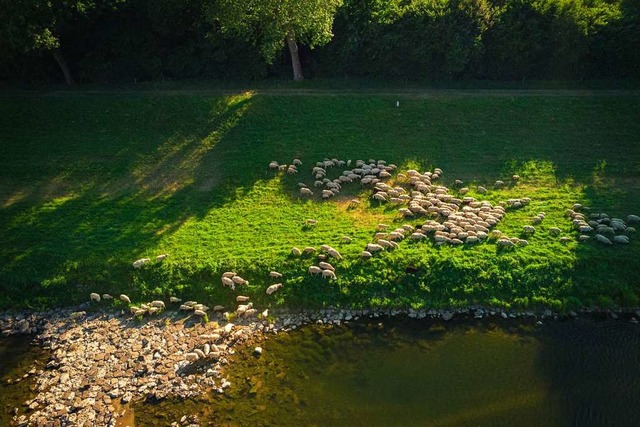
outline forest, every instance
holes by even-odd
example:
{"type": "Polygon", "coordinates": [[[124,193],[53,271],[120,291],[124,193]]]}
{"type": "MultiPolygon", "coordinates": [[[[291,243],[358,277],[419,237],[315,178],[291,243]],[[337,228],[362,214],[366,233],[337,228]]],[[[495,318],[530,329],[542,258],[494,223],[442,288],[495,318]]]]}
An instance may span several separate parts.
{"type": "Polygon", "coordinates": [[[640,67],[640,2],[635,0],[307,0],[298,2],[245,0],[238,2],[223,0],[0,0],[4,18],[0,26],[0,80],[11,83],[121,83],[184,80],[237,80],[254,81],[269,78],[291,79],[291,41],[295,45],[300,61],[299,77],[314,78],[360,78],[429,81],[474,80],[558,80],[637,79],[640,67]]]}

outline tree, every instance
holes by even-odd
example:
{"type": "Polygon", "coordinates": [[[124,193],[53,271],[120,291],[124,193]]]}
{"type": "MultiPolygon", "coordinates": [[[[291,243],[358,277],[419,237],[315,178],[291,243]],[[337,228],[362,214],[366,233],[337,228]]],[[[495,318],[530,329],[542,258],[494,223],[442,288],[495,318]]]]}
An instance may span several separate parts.
{"type": "Polygon", "coordinates": [[[333,19],[337,8],[342,4],[342,0],[213,0],[207,15],[225,31],[237,33],[256,44],[267,61],[272,62],[277,53],[281,50],[285,41],[291,55],[294,80],[299,81],[304,79],[298,51],[298,42],[306,44],[312,48],[316,46],[322,46],[331,40],[333,19]]]}
{"type": "Polygon", "coordinates": [[[0,43],[8,55],[19,53],[34,52],[43,52],[50,53],[56,61],[68,85],[74,85],[74,80],[68,65],[63,55],[61,48],[60,36],[66,27],[73,25],[78,19],[87,18],[91,15],[115,6],[126,0],[0,0],[0,9],[4,15],[0,26],[0,43]]]}

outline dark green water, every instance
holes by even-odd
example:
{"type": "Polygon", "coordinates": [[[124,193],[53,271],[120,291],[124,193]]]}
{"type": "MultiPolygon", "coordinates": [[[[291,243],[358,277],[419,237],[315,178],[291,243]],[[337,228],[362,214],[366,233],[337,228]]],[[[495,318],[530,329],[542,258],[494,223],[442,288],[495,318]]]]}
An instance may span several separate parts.
{"type": "Polygon", "coordinates": [[[551,322],[542,326],[515,324],[511,326],[487,323],[447,325],[408,321],[383,321],[381,328],[376,324],[355,324],[333,328],[313,326],[268,340],[262,346],[265,350],[262,356],[254,357],[249,350],[240,352],[234,361],[236,374],[229,377],[233,385],[226,397],[215,396],[199,401],[138,405],[135,409],[137,426],[165,425],[188,413],[219,425],[423,426],[640,426],[640,327],[629,323],[576,320],[569,322],[551,322]]]}
{"type": "MultiPolygon", "coordinates": [[[[541,326],[519,323],[436,323],[424,321],[383,320],[370,323],[354,323],[338,327],[310,326],[293,332],[272,337],[261,344],[265,352],[259,358],[252,354],[252,347],[237,352],[228,376],[233,385],[224,396],[213,394],[197,401],[139,403],[134,408],[136,426],[165,426],[185,415],[198,414],[202,425],[357,426],[640,426],[640,326],[620,321],[587,321],[549,322],[541,326]]],[[[16,346],[5,346],[0,348],[4,375],[17,366],[4,367],[6,352],[20,353],[16,346]]],[[[4,387],[0,393],[16,390],[4,387]]]]}

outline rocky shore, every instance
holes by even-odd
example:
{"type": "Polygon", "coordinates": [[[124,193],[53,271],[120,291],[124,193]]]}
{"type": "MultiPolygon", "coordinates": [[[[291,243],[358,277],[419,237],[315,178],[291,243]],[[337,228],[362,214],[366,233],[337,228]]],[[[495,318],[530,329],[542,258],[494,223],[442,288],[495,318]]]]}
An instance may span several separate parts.
{"type": "MultiPolygon", "coordinates": [[[[153,317],[140,319],[123,312],[103,311],[91,313],[75,310],[57,310],[38,313],[0,314],[0,330],[3,336],[18,334],[34,334],[34,343],[50,351],[50,356],[43,366],[34,366],[28,373],[35,377],[35,398],[23,403],[27,410],[16,414],[13,420],[16,425],[56,426],[77,425],[127,425],[117,420],[125,415],[129,402],[142,399],[159,400],[168,397],[186,398],[198,396],[208,392],[224,393],[232,385],[224,375],[237,346],[254,346],[257,358],[263,349],[258,344],[269,335],[288,331],[310,323],[339,324],[365,318],[373,319],[388,316],[406,316],[410,318],[450,321],[457,318],[483,318],[508,319],[527,318],[537,321],[586,315],[612,318],[637,323],[640,310],[605,312],[589,310],[563,315],[547,310],[541,311],[511,312],[481,307],[473,307],[456,310],[354,310],[280,311],[269,317],[237,317],[228,313],[216,313],[207,323],[200,317],[170,310],[153,317]]],[[[186,418],[174,424],[197,424],[186,418]]]]}

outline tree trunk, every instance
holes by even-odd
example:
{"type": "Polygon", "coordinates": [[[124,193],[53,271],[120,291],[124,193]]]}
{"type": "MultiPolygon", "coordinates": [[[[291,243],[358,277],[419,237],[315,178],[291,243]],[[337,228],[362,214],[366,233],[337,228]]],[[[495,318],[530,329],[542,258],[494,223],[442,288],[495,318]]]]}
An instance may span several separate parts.
{"type": "Polygon", "coordinates": [[[300,61],[299,56],[298,49],[293,33],[289,32],[286,38],[291,57],[293,72],[293,81],[302,81],[304,78],[300,61]]]}
{"type": "Polygon", "coordinates": [[[67,63],[59,49],[55,48],[52,53],[58,64],[65,78],[66,84],[72,87],[75,83],[70,71],[67,63]]]}

